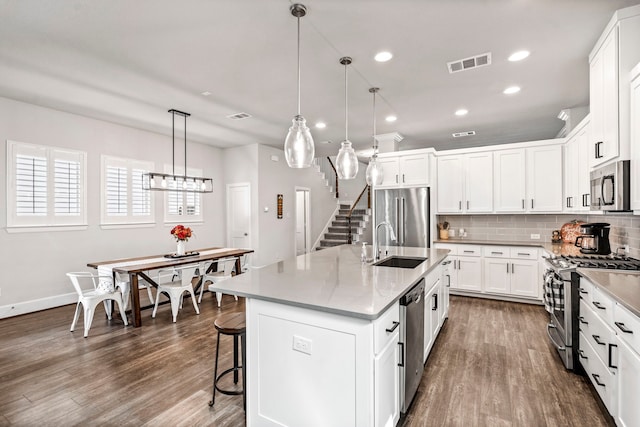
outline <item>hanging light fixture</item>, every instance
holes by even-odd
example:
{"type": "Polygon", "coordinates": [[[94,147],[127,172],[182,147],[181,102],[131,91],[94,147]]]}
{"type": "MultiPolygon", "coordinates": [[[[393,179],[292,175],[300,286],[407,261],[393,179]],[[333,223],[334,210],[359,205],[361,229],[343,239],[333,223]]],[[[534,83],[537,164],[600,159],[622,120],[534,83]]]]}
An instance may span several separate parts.
{"type": "Polygon", "coordinates": [[[348,91],[347,66],[352,63],[352,57],[340,57],[340,63],[345,66],[345,140],[341,142],[341,147],[337,156],[336,163],[336,169],[339,178],[344,180],[355,178],[358,172],[358,162],[356,154],[348,137],[348,106],[347,95],[348,91]]]}
{"type": "Polygon", "coordinates": [[[297,43],[298,49],[297,55],[298,57],[297,80],[298,87],[297,110],[297,114],[292,121],[293,123],[289,130],[285,140],[284,148],[286,161],[289,167],[294,168],[306,168],[311,166],[315,153],[314,142],[312,136],[304,118],[300,112],[300,18],[306,15],[306,7],[301,4],[293,4],[290,8],[291,14],[297,18],[298,34],[298,39],[297,43]]]}
{"type": "Polygon", "coordinates": [[[187,176],[187,150],[186,127],[186,120],[191,114],[173,109],[167,111],[172,114],[172,174],[152,172],[146,173],[142,175],[142,185],[144,190],[176,191],[202,193],[209,193],[213,192],[213,180],[210,178],[187,176]],[[184,116],[184,175],[175,175],[175,115],[184,116]]]}
{"type": "Polygon", "coordinates": [[[373,94],[373,152],[366,170],[366,181],[368,185],[381,185],[383,181],[384,173],[382,165],[377,161],[378,147],[376,136],[376,94],[379,90],[379,88],[373,87],[368,90],[373,94]]]}

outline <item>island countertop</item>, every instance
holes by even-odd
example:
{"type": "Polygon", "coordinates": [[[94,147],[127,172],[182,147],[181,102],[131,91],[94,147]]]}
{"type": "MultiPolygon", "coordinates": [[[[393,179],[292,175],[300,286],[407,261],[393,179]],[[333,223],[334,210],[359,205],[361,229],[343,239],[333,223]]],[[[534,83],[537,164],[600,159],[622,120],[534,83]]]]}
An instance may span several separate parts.
{"type": "Polygon", "coordinates": [[[372,263],[361,263],[361,247],[354,245],[342,245],[302,255],[249,271],[211,286],[212,290],[244,297],[259,299],[348,316],[372,320],[377,318],[389,307],[405,294],[421,277],[425,276],[445,259],[449,251],[429,248],[399,247],[384,247],[389,253],[383,257],[395,255],[428,258],[414,269],[373,266],[372,263]]]}

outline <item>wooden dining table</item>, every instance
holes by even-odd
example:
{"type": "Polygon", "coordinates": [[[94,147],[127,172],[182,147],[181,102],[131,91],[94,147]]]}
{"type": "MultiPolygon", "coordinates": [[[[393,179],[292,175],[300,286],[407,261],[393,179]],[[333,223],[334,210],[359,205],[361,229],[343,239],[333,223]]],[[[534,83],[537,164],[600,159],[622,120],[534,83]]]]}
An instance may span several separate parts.
{"type": "Polygon", "coordinates": [[[192,251],[192,255],[177,257],[168,256],[164,254],[132,258],[118,259],[114,260],[88,263],[87,266],[98,269],[99,267],[108,265],[112,268],[113,274],[118,273],[128,275],[129,279],[131,294],[131,302],[132,322],[133,326],[138,327],[142,326],[141,313],[141,307],[139,291],[139,276],[147,282],[157,288],[158,284],[148,276],[147,272],[153,270],[157,270],[207,261],[212,261],[227,258],[236,257],[235,270],[237,275],[242,273],[240,257],[246,254],[255,252],[251,249],[211,247],[192,251]]]}

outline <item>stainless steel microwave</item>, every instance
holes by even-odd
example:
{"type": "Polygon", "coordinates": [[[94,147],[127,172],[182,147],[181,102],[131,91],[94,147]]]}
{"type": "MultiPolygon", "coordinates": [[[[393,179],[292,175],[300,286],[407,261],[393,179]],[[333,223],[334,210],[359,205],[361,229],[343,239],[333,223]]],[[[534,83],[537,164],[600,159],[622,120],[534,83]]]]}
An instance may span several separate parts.
{"type": "Polygon", "coordinates": [[[590,173],[590,191],[591,201],[590,210],[615,211],[630,211],[630,160],[624,161],[618,161],[596,169],[590,173]]]}

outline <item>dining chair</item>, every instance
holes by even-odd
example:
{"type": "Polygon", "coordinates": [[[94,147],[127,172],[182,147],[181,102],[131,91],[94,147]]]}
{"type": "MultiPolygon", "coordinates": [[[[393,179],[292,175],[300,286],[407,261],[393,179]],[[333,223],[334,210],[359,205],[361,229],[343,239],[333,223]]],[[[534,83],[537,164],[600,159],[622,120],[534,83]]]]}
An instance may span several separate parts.
{"type": "MultiPolygon", "coordinates": [[[[201,291],[199,297],[199,302],[201,302],[204,287],[207,281],[209,281],[213,284],[218,283],[224,280],[231,278],[236,263],[237,257],[227,258],[216,260],[218,267],[218,271],[210,273],[206,273],[211,265],[211,263],[203,268],[203,271],[201,291]]],[[[212,289],[212,285],[209,285],[208,290],[215,293],[218,307],[221,307],[222,294],[221,292],[217,292],[212,289]]],[[[237,296],[234,297],[237,302],[237,296]]]]}
{"type": "Polygon", "coordinates": [[[125,326],[129,325],[124,308],[121,291],[113,286],[112,278],[107,276],[100,276],[94,273],[88,272],[71,272],[66,274],[70,279],[74,288],[78,295],[78,300],[70,331],[73,332],[78,321],[81,307],[84,313],[84,337],[87,337],[91,326],[96,307],[100,302],[104,303],[106,313],[109,320],[112,320],[111,305],[106,302],[115,301],[117,305],[125,326]],[[91,289],[86,285],[91,284],[91,289]]]}
{"type": "Polygon", "coordinates": [[[251,257],[251,253],[247,253],[241,256],[241,272],[244,273],[248,271],[251,267],[250,263],[251,257]]]}
{"type": "MultiPolygon", "coordinates": [[[[121,289],[122,296],[125,310],[128,309],[130,300],[130,284],[128,276],[124,276],[117,272],[115,272],[115,287],[121,289]]],[[[138,288],[141,289],[145,288],[147,292],[150,303],[153,304],[155,300],[151,290],[152,286],[151,284],[146,282],[144,279],[140,278],[138,282],[138,288]]]]}
{"type": "Polygon", "coordinates": [[[198,277],[195,272],[200,267],[198,263],[190,265],[176,267],[168,270],[161,270],[158,274],[158,285],[152,317],[155,318],[161,293],[165,293],[170,299],[173,322],[176,322],[178,311],[182,306],[183,295],[186,291],[190,296],[196,313],[200,315],[195,295],[192,282],[194,278],[198,277]]]}

